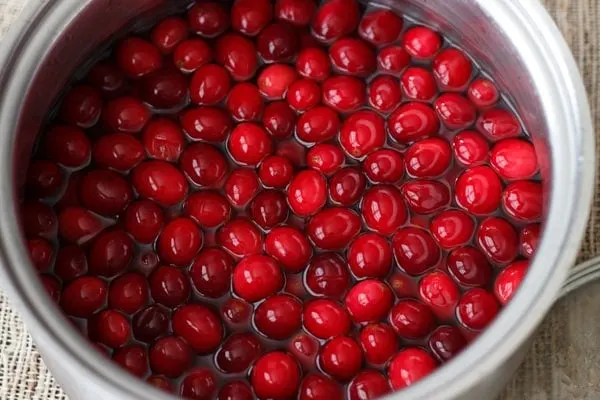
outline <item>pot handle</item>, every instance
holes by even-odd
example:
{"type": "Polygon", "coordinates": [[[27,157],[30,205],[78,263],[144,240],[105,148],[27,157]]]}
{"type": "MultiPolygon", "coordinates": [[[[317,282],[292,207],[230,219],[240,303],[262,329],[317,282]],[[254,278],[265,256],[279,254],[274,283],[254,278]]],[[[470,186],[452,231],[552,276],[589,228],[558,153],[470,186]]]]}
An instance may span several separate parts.
{"type": "Polygon", "coordinates": [[[564,284],[559,294],[559,298],[563,297],[575,290],[593,281],[600,279],[600,256],[599,256],[579,264],[572,269],[567,280],[564,284]]]}

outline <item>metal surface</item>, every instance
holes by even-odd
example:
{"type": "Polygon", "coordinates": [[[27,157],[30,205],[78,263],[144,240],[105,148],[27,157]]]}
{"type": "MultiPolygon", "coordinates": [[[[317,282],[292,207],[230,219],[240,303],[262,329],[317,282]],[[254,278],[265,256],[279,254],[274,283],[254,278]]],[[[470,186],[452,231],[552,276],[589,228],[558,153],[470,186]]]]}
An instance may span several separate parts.
{"type": "MultiPolygon", "coordinates": [[[[445,30],[482,63],[483,69],[496,77],[501,88],[508,92],[536,145],[544,179],[546,204],[545,230],[535,259],[517,295],[486,332],[458,357],[423,381],[391,397],[405,400],[488,399],[498,393],[522,359],[533,332],[555,300],[574,260],[589,211],[593,186],[594,160],[592,127],[583,85],[572,57],[559,32],[541,5],[536,0],[379,0],[384,3],[445,30]]],[[[39,0],[30,4],[3,43],[0,55],[0,213],[0,253],[2,284],[21,313],[48,365],[72,400],[135,399],[145,400],[164,399],[166,395],[127,375],[92,349],[47,299],[27,255],[17,219],[19,191],[33,143],[48,109],[70,76],[90,52],[127,24],[134,17],[164,5],[185,4],[187,0],[39,0]]]]}

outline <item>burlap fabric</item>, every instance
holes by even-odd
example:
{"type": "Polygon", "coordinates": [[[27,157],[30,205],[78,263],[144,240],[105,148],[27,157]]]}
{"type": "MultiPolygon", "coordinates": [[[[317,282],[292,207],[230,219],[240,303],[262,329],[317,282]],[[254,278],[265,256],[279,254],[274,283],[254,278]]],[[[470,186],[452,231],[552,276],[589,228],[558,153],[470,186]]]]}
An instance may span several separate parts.
{"type": "MultiPolygon", "coordinates": [[[[501,400],[600,400],[600,302],[600,283],[589,285],[556,304],[538,333],[535,342],[524,363],[502,396],[501,400]]],[[[20,319],[10,308],[6,298],[0,292],[0,400],[61,400],[67,399],[46,368],[20,319]]],[[[600,128],[600,3],[596,0],[542,0],[554,18],[570,46],[585,80],[596,127],[600,128]]],[[[594,199],[592,214],[578,260],[585,260],[600,254],[600,189],[594,199]]],[[[17,17],[27,0],[0,0],[0,38],[4,35],[11,22],[17,17]]],[[[600,142],[600,129],[596,129],[597,134],[600,142]]]]}

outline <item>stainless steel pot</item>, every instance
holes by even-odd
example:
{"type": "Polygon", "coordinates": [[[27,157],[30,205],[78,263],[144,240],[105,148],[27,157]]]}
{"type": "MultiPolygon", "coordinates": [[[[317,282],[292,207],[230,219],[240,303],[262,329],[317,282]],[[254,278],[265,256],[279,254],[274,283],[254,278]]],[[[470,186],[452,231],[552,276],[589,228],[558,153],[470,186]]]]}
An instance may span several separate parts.
{"type": "MultiPolygon", "coordinates": [[[[546,191],[546,210],[545,231],[536,257],[519,293],[485,333],[457,358],[428,378],[392,398],[433,400],[440,399],[491,399],[498,393],[521,361],[534,331],[555,300],[576,254],[590,208],[594,170],[594,139],[584,88],[571,54],[556,27],[541,5],[536,0],[377,0],[407,14],[429,21],[455,38],[497,79],[501,88],[509,93],[538,149],[546,191]]],[[[186,0],[37,0],[30,3],[8,37],[3,41],[0,59],[0,213],[0,258],[2,262],[2,284],[21,313],[49,367],[72,399],[158,399],[166,396],[124,373],[99,355],[73,330],[46,296],[29,261],[17,219],[19,188],[37,132],[56,96],[79,64],[96,48],[135,17],[176,5],[185,6],[186,0]]]]}

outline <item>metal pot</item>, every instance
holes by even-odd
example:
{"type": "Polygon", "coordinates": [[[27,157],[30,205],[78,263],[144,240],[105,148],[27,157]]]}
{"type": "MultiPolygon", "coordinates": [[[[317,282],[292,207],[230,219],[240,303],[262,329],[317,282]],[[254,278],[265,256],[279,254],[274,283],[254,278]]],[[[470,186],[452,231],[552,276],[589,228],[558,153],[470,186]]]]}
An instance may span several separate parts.
{"type": "MultiPolygon", "coordinates": [[[[440,399],[490,399],[501,390],[524,356],[526,347],[538,325],[557,297],[576,254],[590,208],[594,174],[594,139],[584,88],[569,50],[549,16],[536,0],[376,0],[433,25],[454,37],[496,78],[500,88],[509,94],[537,146],[546,191],[546,214],[543,238],[521,290],[491,326],[461,355],[429,377],[392,398],[433,400],[440,399]]],[[[158,15],[175,6],[184,7],[190,0],[40,0],[31,2],[2,45],[0,56],[0,206],[0,256],[2,263],[2,284],[21,313],[48,366],[72,399],[160,399],[166,396],[132,378],[97,354],[69,324],[47,297],[28,258],[18,219],[19,188],[39,128],[58,93],[83,60],[95,49],[124,27],[132,28],[130,21],[141,16],[158,15]]]]}

